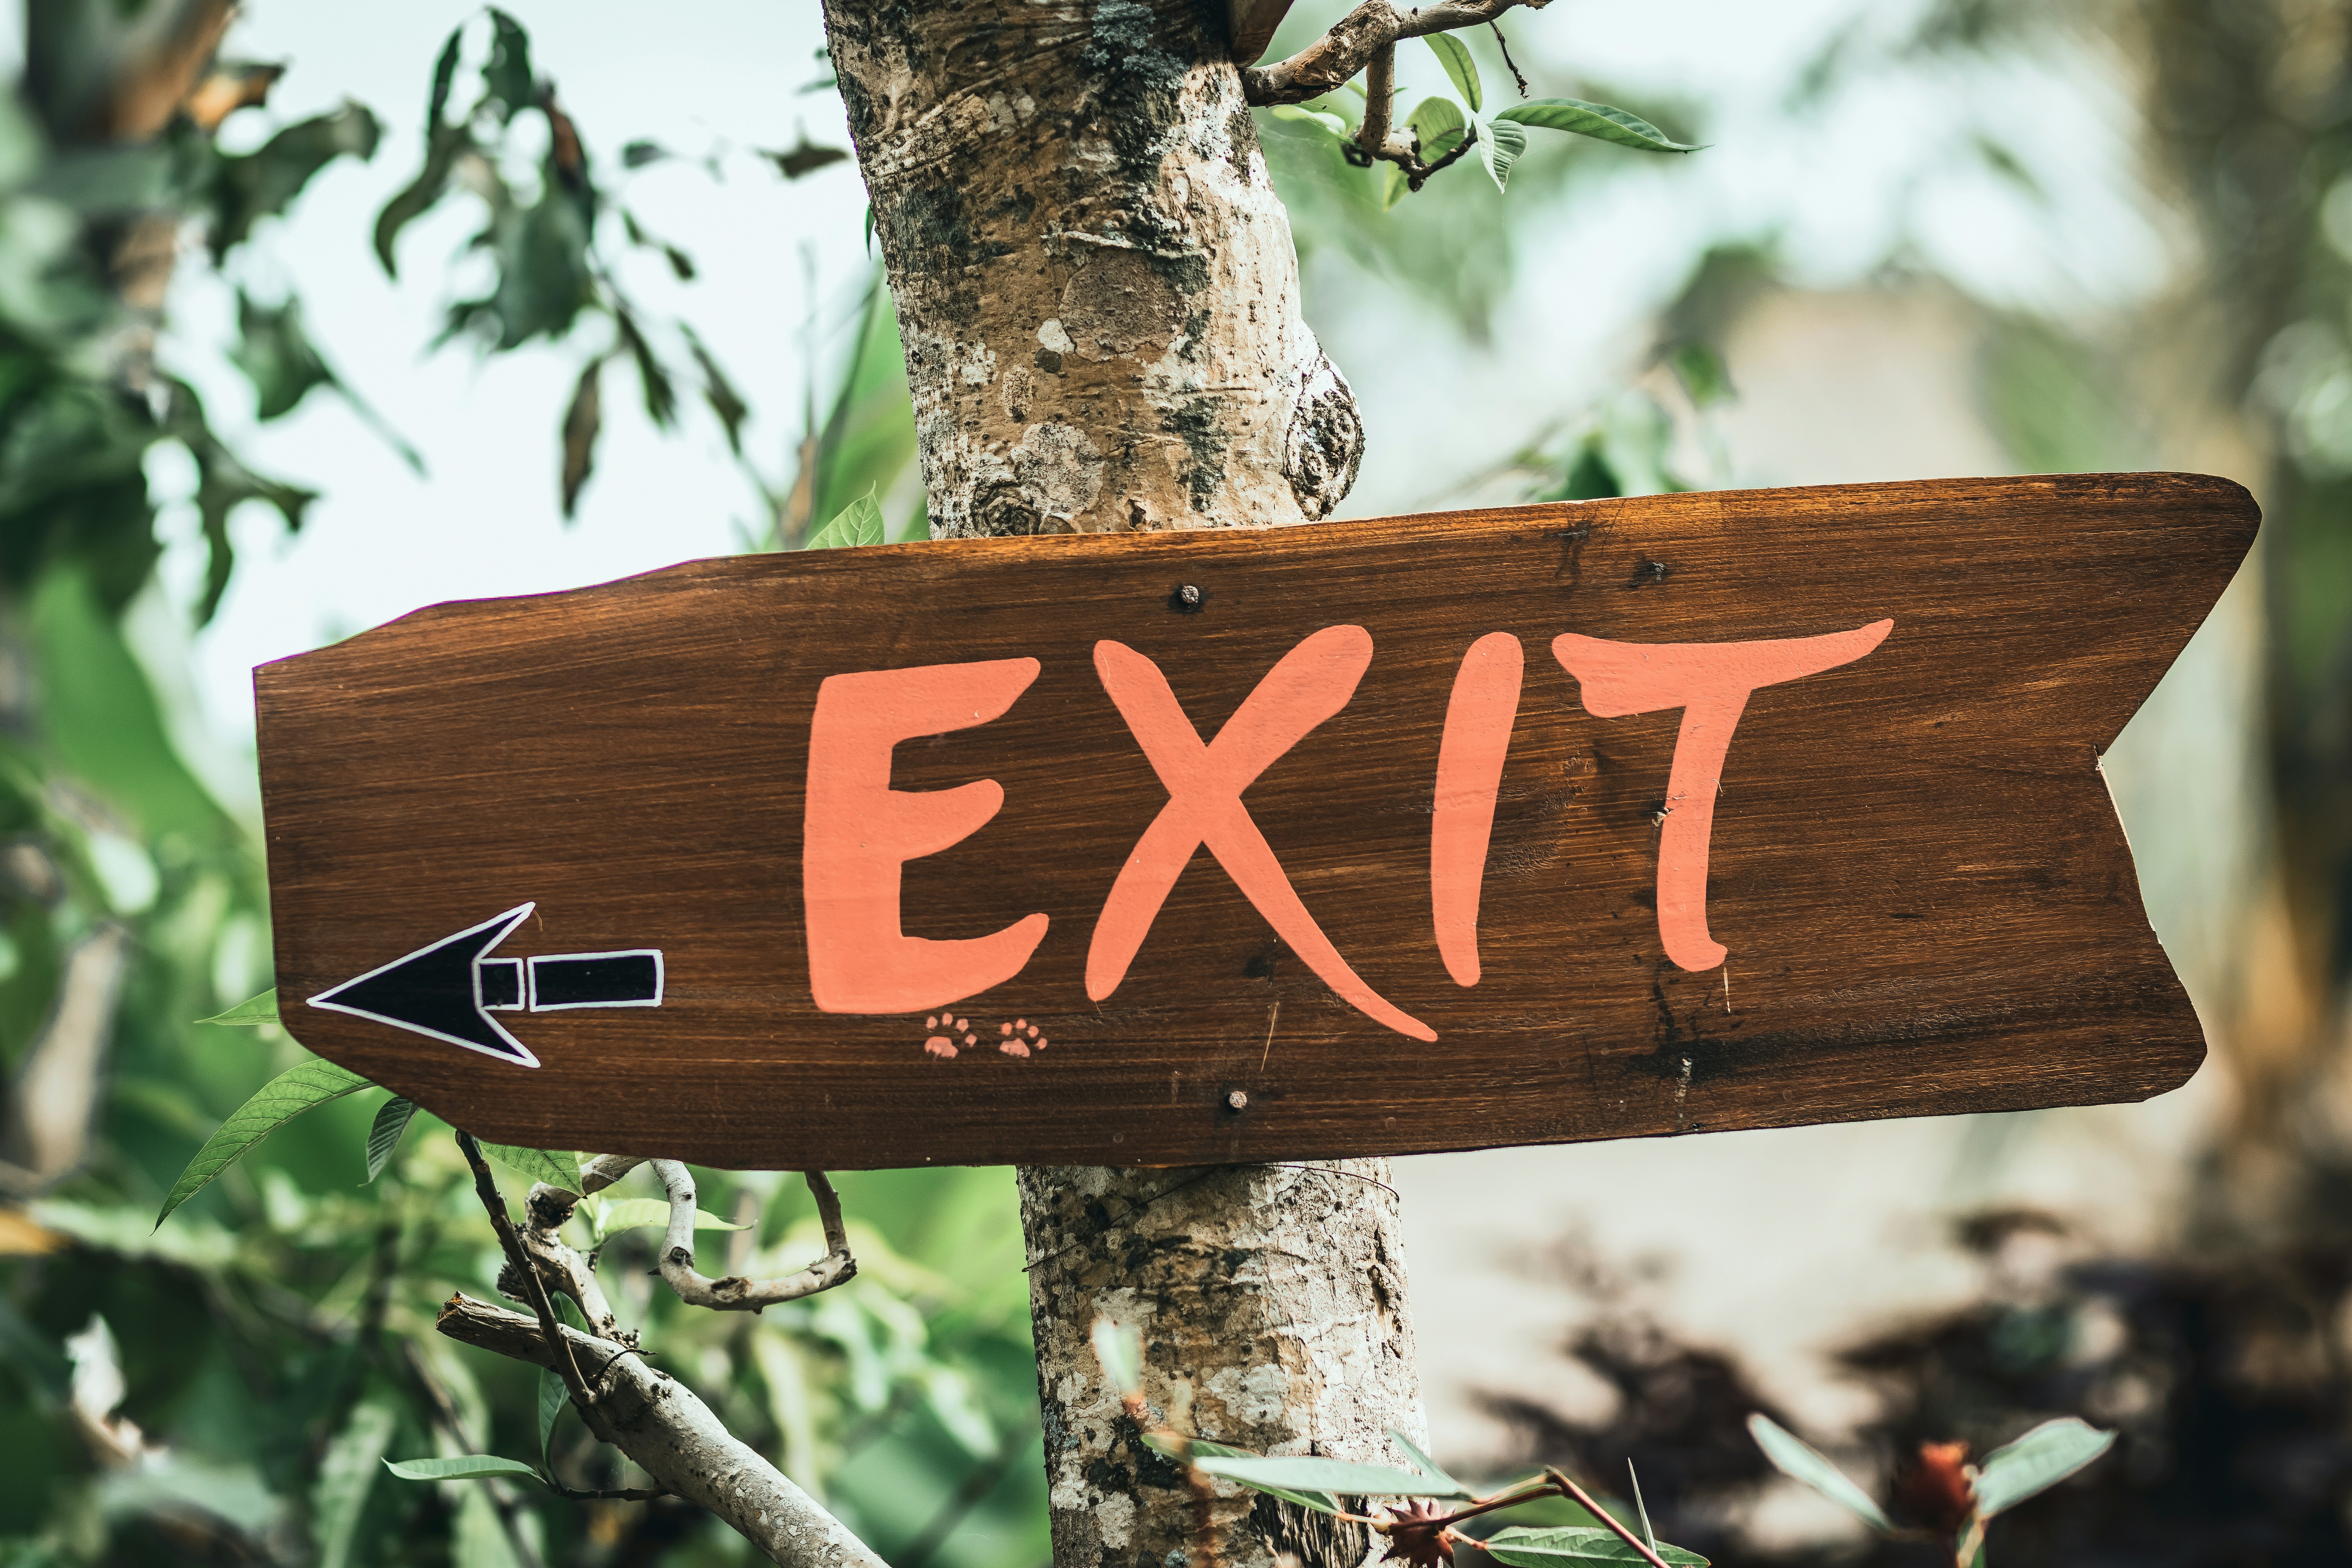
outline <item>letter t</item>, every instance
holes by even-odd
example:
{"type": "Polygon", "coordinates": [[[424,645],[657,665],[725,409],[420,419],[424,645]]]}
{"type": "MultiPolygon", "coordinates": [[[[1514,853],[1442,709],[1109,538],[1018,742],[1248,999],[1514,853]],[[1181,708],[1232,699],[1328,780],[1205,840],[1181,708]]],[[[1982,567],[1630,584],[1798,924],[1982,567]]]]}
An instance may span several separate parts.
{"type": "Polygon", "coordinates": [[[1613,718],[1678,707],[1685,710],[1670,770],[1655,883],[1660,939],[1669,959],[1686,971],[1708,970],[1724,961],[1727,951],[1710,937],[1706,910],[1706,889],[1713,814],[1728,746],[1746,703],[1754,689],[1818,673],[1862,658],[1882,643],[1895,624],[1887,618],[1850,631],[1810,637],[1715,644],[1632,644],[1564,634],[1553,641],[1554,657],[1580,683],[1582,706],[1596,717],[1613,718]]]}

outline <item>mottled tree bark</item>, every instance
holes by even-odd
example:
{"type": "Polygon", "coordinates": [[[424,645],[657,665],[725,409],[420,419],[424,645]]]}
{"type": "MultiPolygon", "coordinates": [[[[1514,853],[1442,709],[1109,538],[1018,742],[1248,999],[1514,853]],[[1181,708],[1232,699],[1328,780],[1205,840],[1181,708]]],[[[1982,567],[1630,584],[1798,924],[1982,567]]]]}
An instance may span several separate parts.
{"type": "Polygon", "coordinates": [[[1352,485],[1362,445],[1353,398],[1300,317],[1295,252],[1222,33],[1222,9],[1191,0],[828,0],[827,31],[903,332],[935,537],[1276,525],[1326,517],[1352,485]]]}
{"type": "MultiPolygon", "coordinates": [[[[1143,1341],[1146,1397],[1175,1429],[1247,1449],[1402,1463],[1385,1434],[1392,1427],[1425,1443],[1395,1194],[1385,1186],[1385,1159],[1293,1165],[1129,1171],[1090,1167],[1028,1167],[1018,1177],[1027,1235],[1056,1568],[1159,1568],[1196,1559],[1202,1510],[1181,1467],[1146,1447],[1095,1363],[1088,1334],[1097,1315],[1138,1329],[1143,1341]]],[[[1263,1568],[1283,1551],[1312,1568],[1356,1568],[1374,1544],[1369,1531],[1222,1485],[1209,1506],[1223,1564],[1263,1568]]]]}
{"type": "MultiPolygon", "coordinates": [[[[1288,221],[1270,185],[1223,31],[1224,6],[1195,1],[826,0],[827,30],[905,341],[934,537],[1281,525],[1327,517],[1353,483],[1362,444],[1352,395],[1302,321],[1288,221]]],[[[1144,1447],[1095,1364],[1087,1331],[1102,1313],[1142,1331],[1150,1399],[1176,1428],[1252,1449],[1393,1460],[1384,1431],[1423,1432],[1394,1199],[1381,1161],[1184,1172],[1043,1167],[1022,1172],[1056,1560],[1061,1568],[1165,1568],[1195,1553],[1201,1508],[1181,1468],[1144,1447]]],[[[1223,1562],[1250,1568],[1287,1551],[1313,1568],[1351,1568],[1370,1555],[1370,1536],[1220,1485],[1210,1510],[1223,1562]]]]}

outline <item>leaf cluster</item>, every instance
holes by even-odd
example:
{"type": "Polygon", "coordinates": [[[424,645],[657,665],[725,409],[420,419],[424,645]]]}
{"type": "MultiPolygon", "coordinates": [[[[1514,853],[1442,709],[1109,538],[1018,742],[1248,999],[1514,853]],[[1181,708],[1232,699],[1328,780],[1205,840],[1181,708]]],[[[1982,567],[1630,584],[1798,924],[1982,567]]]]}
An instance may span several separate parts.
{"type": "MultiPolygon", "coordinates": [[[[488,285],[449,304],[437,345],[463,336],[488,353],[511,353],[535,342],[574,344],[580,356],[572,393],[559,421],[561,505],[572,518],[593,470],[605,416],[604,379],[615,361],[634,371],[646,416],[660,431],[677,428],[685,397],[697,395],[740,461],[750,405],[707,342],[687,321],[659,319],[635,299],[624,280],[623,255],[634,251],[654,255],[682,283],[698,276],[698,265],[684,247],[650,230],[599,168],[582,128],[562,103],[555,80],[535,64],[530,33],[512,15],[494,7],[447,34],[432,71],[421,160],[415,175],[379,211],[373,231],[374,252],[387,276],[397,276],[400,237],[414,223],[452,199],[467,198],[480,210],[480,225],[464,249],[488,265],[488,285]],[[520,126],[534,121],[544,132],[542,150],[526,158],[520,126]],[[457,110],[462,77],[470,79],[467,107],[457,110]]],[[[782,177],[793,180],[846,159],[846,152],[805,142],[787,150],[754,150],[782,177]]],[[[672,161],[677,156],[650,140],[625,143],[616,162],[623,174],[672,161]]],[[[704,162],[715,177],[716,155],[704,162]]]]}
{"type": "Polygon", "coordinates": [[[1455,96],[1433,95],[1419,101],[1403,121],[1410,153],[1396,158],[1361,144],[1365,89],[1355,82],[1305,104],[1281,104],[1265,110],[1270,117],[1312,130],[1343,162],[1360,167],[1379,166],[1379,207],[1387,211],[1440,171],[1473,153],[1498,193],[1506,191],[1512,169],[1528,146],[1528,128],[1549,130],[1656,153],[1688,153],[1700,148],[1675,141],[1657,127],[1627,110],[1572,98],[1546,98],[1510,103],[1488,111],[1482,78],[1468,47],[1453,33],[1437,33],[1424,37],[1455,90],[1455,96]]]}

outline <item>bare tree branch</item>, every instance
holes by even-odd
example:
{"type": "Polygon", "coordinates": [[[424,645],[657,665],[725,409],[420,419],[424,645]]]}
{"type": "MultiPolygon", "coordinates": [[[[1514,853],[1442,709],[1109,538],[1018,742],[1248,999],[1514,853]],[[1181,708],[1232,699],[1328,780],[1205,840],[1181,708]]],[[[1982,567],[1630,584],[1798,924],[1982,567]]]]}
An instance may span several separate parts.
{"type": "MultiPolygon", "coordinates": [[[[621,1347],[559,1325],[563,1357],[584,1359],[597,1368],[593,1427],[667,1489],[708,1509],[758,1547],[772,1562],[799,1568],[885,1568],[882,1559],[754,1450],[736,1439],[691,1390],[621,1347]]],[[[446,1301],[436,1322],[441,1332],[462,1342],[545,1368],[555,1364],[559,1354],[532,1319],[459,1295],[446,1301]]]]}
{"type": "Polygon", "coordinates": [[[476,1189],[528,1301],[534,1309],[543,1338],[550,1350],[550,1362],[562,1375],[574,1405],[586,1414],[595,1400],[563,1338],[541,1275],[526,1254],[479,1146],[470,1134],[457,1129],[455,1137],[474,1174],[476,1189]]]}
{"type": "Polygon", "coordinates": [[[520,1237],[524,1250],[537,1265],[548,1288],[572,1298],[579,1307],[593,1334],[635,1346],[636,1334],[621,1327],[597,1278],[593,1260],[560,1240],[559,1231],[570,1219],[583,1196],[604,1190],[646,1162],[636,1157],[601,1155],[583,1163],[583,1194],[539,1183],[532,1185],[524,1202],[526,1223],[520,1237]]]}
{"type": "Polygon", "coordinates": [[[1529,81],[1517,67],[1509,50],[1507,41],[1497,22],[1490,21],[1488,25],[1501,52],[1507,68],[1510,70],[1517,92],[1523,100],[1528,95],[1529,81]]]}
{"type": "Polygon", "coordinates": [[[759,1310],[764,1307],[803,1298],[848,1281],[856,1272],[856,1263],[849,1249],[838,1198],[823,1171],[803,1173],[817,1205],[828,1248],[827,1255],[793,1276],[760,1281],[734,1277],[713,1280],[694,1269],[695,1187],[684,1165],[675,1161],[655,1161],[653,1168],[665,1185],[670,1205],[670,1216],[660,1256],[660,1274],[686,1303],[723,1310],[759,1310]]]}
{"type": "Polygon", "coordinates": [[[1456,0],[1405,11],[1386,0],[1366,0],[1318,38],[1284,61],[1242,71],[1245,100],[1257,107],[1302,102],[1337,89],[1371,64],[1375,57],[1401,40],[1486,25],[1516,6],[1539,10],[1549,0],[1456,0]]]}
{"type": "MultiPolygon", "coordinates": [[[[1392,42],[1375,49],[1366,66],[1366,105],[1355,144],[1367,162],[1392,153],[1400,148],[1392,146],[1390,132],[1393,116],[1394,79],[1394,47],[1392,42]]],[[[1411,145],[1402,145],[1402,151],[1411,153],[1411,145]]]]}

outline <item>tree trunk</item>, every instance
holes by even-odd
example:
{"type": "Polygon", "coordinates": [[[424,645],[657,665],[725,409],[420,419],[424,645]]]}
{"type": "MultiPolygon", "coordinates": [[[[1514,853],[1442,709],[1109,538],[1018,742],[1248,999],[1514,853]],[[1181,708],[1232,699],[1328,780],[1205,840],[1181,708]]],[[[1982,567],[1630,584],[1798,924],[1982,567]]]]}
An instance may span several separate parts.
{"type": "Polygon", "coordinates": [[[827,0],[827,32],[903,333],[934,537],[1279,525],[1326,517],[1352,485],[1362,445],[1353,398],[1302,321],[1287,219],[1270,184],[1216,8],[1195,0],[827,0]]]}
{"type": "MultiPolygon", "coordinates": [[[[1397,1210],[1385,1160],[1177,1170],[1026,1167],[1018,1177],[1028,1250],[1056,1568],[1158,1568],[1190,1560],[1201,1534],[1200,1507],[1181,1468],[1147,1447],[1100,1373],[1088,1338],[1098,1315],[1140,1331],[1147,1397],[1176,1429],[1246,1449],[1402,1463],[1385,1434],[1395,1427],[1426,1446],[1397,1210]]],[[[1373,1545],[1369,1531],[1226,1486],[1210,1507],[1221,1563],[1260,1568],[1286,1551],[1309,1568],[1356,1568],[1373,1545]]]]}
{"type": "MultiPolygon", "coordinates": [[[[1352,395],[1302,321],[1288,221],[1270,185],[1217,6],[1199,1],[826,0],[827,32],[904,337],[934,537],[1285,525],[1328,516],[1353,483],[1362,442],[1352,395]]],[[[1382,1161],[1182,1172],[1044,1167],[1022,1172],[1056,1561],[1063,1568],[1163,1568],[1200,1542],[1201,1510],[1182,1469],[1144,1447],[1094,1362],[1087,1333],[1100,1313],[1142,1331],[1150,1399],[1175,1427],[1244,1447],[1392,1461],[1386,1428],[1423,1436],[1396,1209],[1382,1161]]],[[[1248,1568],[1287,1551],[1313,1568],[1350,1568],[1370,1554],[1370,1536],[1221,1486],[1210,1509],[1223,1562],[1248,1568]]]]}

